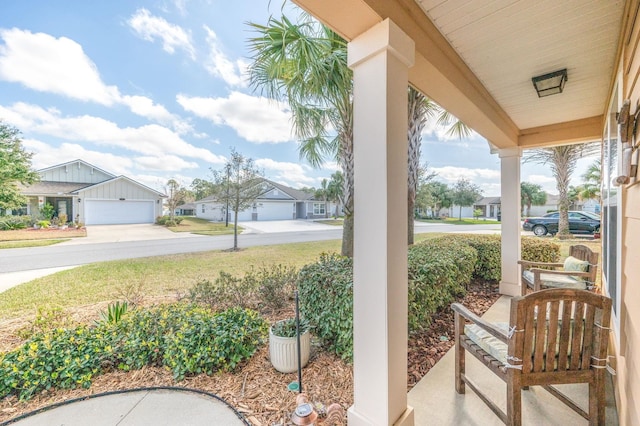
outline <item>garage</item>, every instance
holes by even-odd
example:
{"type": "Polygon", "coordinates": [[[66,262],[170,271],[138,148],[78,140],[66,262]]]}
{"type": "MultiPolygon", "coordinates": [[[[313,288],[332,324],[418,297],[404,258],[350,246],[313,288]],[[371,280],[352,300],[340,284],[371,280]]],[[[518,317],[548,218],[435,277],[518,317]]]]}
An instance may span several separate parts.
{"type": "Polygon", "coordinates": [[[86,225],[122,224],[153,223],[155,220],[155,204],[153,200],[87,200],[85,206],[85,221],[86,225]]]}
{"type": "Polygon", "coordinates": [[[294,219],[295,207],[295,203],[291,202],[264,202],[258,204],[258,220],[289,220],[294,219]]]}

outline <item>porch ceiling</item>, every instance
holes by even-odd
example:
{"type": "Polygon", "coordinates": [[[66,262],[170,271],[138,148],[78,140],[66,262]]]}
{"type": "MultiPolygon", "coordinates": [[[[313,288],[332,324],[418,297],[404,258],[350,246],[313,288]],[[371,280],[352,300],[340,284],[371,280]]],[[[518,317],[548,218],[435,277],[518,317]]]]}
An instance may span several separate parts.
{"type": "Polygon", "coordinates": [[[293,0],[350,41],[376,23],[389,17],[416,42],[416,64],[410,72],[411,83],[477,131],[497,148],[540,146],[599,139],[612,82],[626,2],[622,0],[540,0],[534,1],[501,0],[293,0]],[[565,68],[569,71],[564,93],[539,99],[531,82],[532,77],[565,68]]]}

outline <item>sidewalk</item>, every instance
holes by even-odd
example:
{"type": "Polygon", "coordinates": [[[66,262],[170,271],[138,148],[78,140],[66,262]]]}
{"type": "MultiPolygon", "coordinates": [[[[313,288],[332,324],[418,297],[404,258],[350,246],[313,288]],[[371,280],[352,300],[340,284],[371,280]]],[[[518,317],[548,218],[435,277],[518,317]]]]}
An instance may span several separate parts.
{"type": "Polygon", "coordinates": [[[123,392],[97,396],[82,400],[62,404],[58,406],[7,424],[22,426],[62,425],[69,426],[123,426],[134,425],[165,426],[182,425],[188,426],[220,425],[231,426],[248,424],[240,418],[233,409],[224,402],[210,395],[186,389],[154,389],[123,392]]]}

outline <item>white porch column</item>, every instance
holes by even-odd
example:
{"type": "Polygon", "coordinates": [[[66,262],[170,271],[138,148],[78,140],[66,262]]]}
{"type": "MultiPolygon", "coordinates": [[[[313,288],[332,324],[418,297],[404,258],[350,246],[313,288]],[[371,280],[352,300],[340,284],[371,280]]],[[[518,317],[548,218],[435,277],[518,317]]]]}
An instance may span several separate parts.
{"type": "Polygon", "coordinates": [[[499,288],[500,293],[513,296],[520,295],[520,287],[519,266],[517,262],[521,257],[521,202],[520,179],[520,170],[521,148],[499,149],[501,164],[501,261],[502,275],[499,288]]]}
{"type": "Polygon", "coordinates": [[[407,106],[408,68],[414,61],[414,43],[391,20],[385,20],[350,42],[348,48],[348,62],[354,73],[354,180],[355,184],[354,211],[354,404],[348,411],[349,425],[413,425],[413,409],[407,406],[407,207],[407,106]]]}

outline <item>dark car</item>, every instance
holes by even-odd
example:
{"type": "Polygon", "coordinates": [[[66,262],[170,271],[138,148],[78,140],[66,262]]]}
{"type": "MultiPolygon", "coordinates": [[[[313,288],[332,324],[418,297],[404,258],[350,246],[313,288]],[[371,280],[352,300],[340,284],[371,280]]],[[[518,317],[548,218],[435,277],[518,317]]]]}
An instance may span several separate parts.
{"type": "MultiPolygon", "coordinates": [[[[600,232],[600,216],[593,213],[581,211],[568,211],[570,233],[575,234],[591,234],[600,232]]],[[[525,218],[522,226],[525,231],[532,231],[535,235],[540,236],[548,234],[556,234],[558,230],[559,212],[553,212],[540,217],[525,218]]]]}

